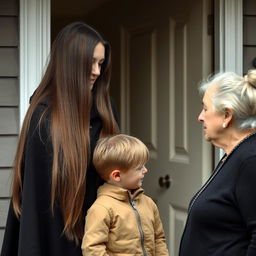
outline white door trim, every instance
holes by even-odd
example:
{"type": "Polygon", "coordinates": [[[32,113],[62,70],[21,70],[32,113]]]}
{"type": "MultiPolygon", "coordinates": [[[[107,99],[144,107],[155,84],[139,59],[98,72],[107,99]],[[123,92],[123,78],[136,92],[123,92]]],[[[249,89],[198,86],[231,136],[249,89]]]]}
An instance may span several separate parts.
{"type": "Polygon", "coordinates": [[[233,71],[241,75],[243,66],[243,0],[216,0],[215,3],[215,71],[233,71]]]}
{"type": "MultiPolygon", "coordinates": [[[[214,69],[217,73],[219,71],[222,72],[231,71],[235,72],[240,75],[244,74],[243,73],[243,0],[216,0],[214,8],[215,18],[215,62],[214,69]]],[[[216,148],[215,153],[215,158],[217,163],[221,157],[224,151],[216,148]]]]}
{"type": "Polygon", "coordinates": [[[50,4],[51,0],[20,0],[20,52],[20,71],[19,76],[20,80],[19,95],[20,95],[19,102],[19,120],[20,128],[29,104],[29,99],[33,92],[40,82],[50,49],[50,31],[51,15],[50,4]]]}

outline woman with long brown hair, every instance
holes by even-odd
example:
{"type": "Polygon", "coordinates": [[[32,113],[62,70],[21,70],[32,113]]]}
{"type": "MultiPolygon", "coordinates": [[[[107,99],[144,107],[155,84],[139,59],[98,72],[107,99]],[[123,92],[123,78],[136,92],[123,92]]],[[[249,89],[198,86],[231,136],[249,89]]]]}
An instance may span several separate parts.
{"type": "Polygon", "coordinates": [[[16,255],[22,256],[37,255],[55,256],[60,255],[82,255],[80,245],[83,233],[85,214],[96,198],[96,190],[102,182],[95,170],[91,160],[92,153],[98,138],[119,132],[117,114],[110,98],[108,89],[110,80],[111,64],[110,45],[102,39],[99,33],[89,26],[81,22],[76,22],[68,25],[60,31],[52,46],[49,63],[41,82],[31,98],[30,104],[23,123],[15,158],[12,197],[1,255],[5,256],[16,255]]]}

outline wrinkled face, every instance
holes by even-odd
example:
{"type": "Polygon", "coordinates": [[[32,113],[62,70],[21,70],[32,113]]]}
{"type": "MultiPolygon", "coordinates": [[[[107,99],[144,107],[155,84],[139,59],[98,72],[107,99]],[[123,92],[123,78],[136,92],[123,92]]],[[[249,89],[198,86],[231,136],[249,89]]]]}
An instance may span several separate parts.
{"type": "Polygon", "coordinates": [[[126,189],[131,190],[137,189],[138,188],[142,186],[143,179],[145,175],[148,171],[146,167],[143,165],[129,170],[127,172],[121,173],[121,186],[126,189]]]}
{"type": "Polygon", "coordinates": [[[94,51],[93,55],[92,68],[90,79],[90,88],[92,89],[94,84],[96,80],[99,76],[101,72],[101,68],[103,61],[104,63],[105,57],[105,48],[103,44],[102,43],[98,43],[95,48],[94,51]]]}
{"type": "Polygon", "coordinates": [[[212,102],[213,97],[216,90],[216,88],[211,86],[206,90],[202,101],[203,107],[203,108],[201,112],[198,117],[198,121],[202,122],[203,123],[204,135],[206,140],[211,142],[215,145],[221,138],[224,130],[222,126],[225,120],[225,114],[220,113],[216,112],[212,102]]]}

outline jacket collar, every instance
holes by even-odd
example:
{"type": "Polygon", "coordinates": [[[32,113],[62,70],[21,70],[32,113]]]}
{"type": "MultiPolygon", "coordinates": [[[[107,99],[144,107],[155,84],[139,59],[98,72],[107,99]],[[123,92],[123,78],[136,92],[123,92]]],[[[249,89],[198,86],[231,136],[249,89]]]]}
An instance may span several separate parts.
{"type": "Polygon", "coordinates": [[[128,190],[111,184],[105,183],[98,189],[98,197],[103,195],[115,198],[116,199],[122,201],[138,200],[144,192],[145,191],[141,188],[139,188],[132,193],[128,190]]]}

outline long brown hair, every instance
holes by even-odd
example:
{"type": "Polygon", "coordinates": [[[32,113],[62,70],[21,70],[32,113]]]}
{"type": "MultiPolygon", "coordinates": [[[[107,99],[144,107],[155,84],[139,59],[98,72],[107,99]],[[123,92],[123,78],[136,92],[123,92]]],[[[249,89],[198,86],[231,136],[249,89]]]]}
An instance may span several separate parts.
{"type": "Polygon", "coordinates": [[[22,187],[22,163],[25,150],[25,146],[31,119],[37,105],[46,98],[50,98],[51,120],[50,127],[53,150],[52,181],[51,192],[51,205],[53,210],[57,198],[59,202],[63,214],[64,224],[64,232],[68,239],[78,241],[82,238],[84,217],[82,212],[86,188],[86,171],[90,156],[90,139],[89,135],[90,115],[93,100],[91,88],[88,83],[91,74],[93,53],[96,45],[100,42],[105,46],[105,59],[102,65],[100,75],[95,82],[93,91],[96,106],[103,123],[103,127],[101,133],[101,137],[119,132],[118,126],[113,115],[109,95],[109,85],[111,69],[111,54],[109,44],[104,41],[97,31],[82,22],[74,22],[62,29],[53,43],[49,62],[44,76],[33,96],[24,120],[19,140],[14,163],[13,197],[13,205],[15,213],[19,217],[21,213],[22,187]]]}

